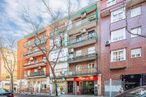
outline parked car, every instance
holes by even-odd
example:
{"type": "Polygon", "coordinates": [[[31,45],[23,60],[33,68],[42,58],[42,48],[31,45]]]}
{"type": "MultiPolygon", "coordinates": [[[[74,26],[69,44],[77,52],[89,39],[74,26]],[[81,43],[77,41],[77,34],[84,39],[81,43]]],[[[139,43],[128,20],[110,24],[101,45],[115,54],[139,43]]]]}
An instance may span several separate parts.
{"type": "Polygon", "coordinates": [[[0,97],[14,97],[14,94],[5,89],[0,89],[0,97]]]}
{"type": "Polygon", "coordinates": [[[125,91],[124,92],[117,95],[114,97],[146,97],[146,86],[142,86],[138,87],[125,91]]]}

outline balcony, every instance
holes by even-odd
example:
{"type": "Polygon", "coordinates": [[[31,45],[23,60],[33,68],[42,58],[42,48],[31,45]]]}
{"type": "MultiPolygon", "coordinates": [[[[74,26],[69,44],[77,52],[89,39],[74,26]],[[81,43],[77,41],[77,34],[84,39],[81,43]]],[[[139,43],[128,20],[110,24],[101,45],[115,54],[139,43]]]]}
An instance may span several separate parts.
{"type": "Polygon", "coordinates": [[[34,46],[44,44],[46,42],[46,38],[42,39],[39,40],[41,41],[35,41],[33,40],[26,42],[24,46],[25,48],[34,47],[34,46]]]}
{"type": "Polygon", "coordinates": [[[127,62],[125,61],[120,61],[118,62],[111,62],[110,65],[110,70],[117,70],[126,69],[127,67],[127,62]]]}
{"type": "MultiPolygon", "coordinates": [[[[86,76],[89,75],[87,76],[92,75],[96,75],[98,72],[97,68],[83,68],[79,70],[69,70],[65,68],[64,68],[60,69],[60,70],[55,72],[57,78],[61,78],[72,77],[82,76],[86,76]]],[[[53,77],[51,74],[51,79],[53,77]]]]}
{"type": "Polygon", "coordinates": [[[27,69],[29,69],[39,67],[46,66],[47,61],[43,59],[44,60],[39,61],[35,61],[24,64],[24,68],[27,69]]]}
{"type": "Polygon", "coordinates": [[[69,35],[73,34],[80,31],[82,30],[80,29],[89,28],[96,26],[96,22],[97,20],[96,13],[95,15],[88,17],[85,19],[78,22],[72,24],[70,28],[69,30],[68,28],[69,35]]]}
{"type": "Polygon", "coordinates": [[[146,2],[146,0],[126,0],[127,5],[126,3],[127,7],[131,7],[141,3],[146,2]]]}
{"type": "Polygon", "coordinates": [[[89,54],[83,54],[79,56],[73,55],[74,56],[68,59],[68,63],[75,63],[87,61],[91,60],[95,60],[97,56],[97,54],[96,53],[93,53],[89,54]]]}
{"type": "Polygon", "coordinates": [[[43,71],[39,71],[41,72],[33,72],[29,74],[31,75],[28,75],[25,77],[29,79],[30,78],[41,78],[46,77],[46,73],[43,71]]]}
{"type": "Polygon", "coordinates": [[[79,40],[75,39],[71,39],[68,44],[68,48],[75,48],[84,46],[89,45],[95,43],[96,43],[97,38],[96,35],[95,33],[95,35],[88,37],[90,36],[84,36],[79,40]]]}
{"type": "MultiPolygon", "coordinates": [[[[41,50],[37,49],[36,49],[32,51],[29,51],[24,54],[25,58],[35,57],[36,56],[43,55],[43,52],[41,50]]],[[[46,49],[44,48],[41,49],[45,52],[46,52],[46,49]]]]}

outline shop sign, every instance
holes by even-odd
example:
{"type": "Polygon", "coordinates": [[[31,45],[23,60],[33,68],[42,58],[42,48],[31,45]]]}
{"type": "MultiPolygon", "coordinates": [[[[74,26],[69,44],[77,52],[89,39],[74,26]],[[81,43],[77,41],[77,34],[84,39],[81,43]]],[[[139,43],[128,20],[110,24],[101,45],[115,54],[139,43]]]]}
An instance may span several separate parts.
{"type": "Polygon", "coordinates": [[[97,76],[87,76],[85,77],[78,77],[74,78],[74,81],[89,81],[98,80],[97,76]]]}

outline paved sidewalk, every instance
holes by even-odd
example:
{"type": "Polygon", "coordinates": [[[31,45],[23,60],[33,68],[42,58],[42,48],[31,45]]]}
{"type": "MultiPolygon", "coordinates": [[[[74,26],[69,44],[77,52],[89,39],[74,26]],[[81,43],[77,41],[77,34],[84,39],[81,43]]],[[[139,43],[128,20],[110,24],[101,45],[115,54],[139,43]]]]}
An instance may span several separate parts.
{"type": "Polygon", "coordinates": [[[99,96],[87,95],[61,95],[58,97],[105,97],[103,96],[99,96]]]}
{"type": "MultiPolygon", "coordinates": [[[[88,95],[60,95],[56,97],[107,97],[105,96],[100,96],[88,95]]],[[[35,96],[39,96],[42,97],[40,96],[45,97],[54,97],[56,96],[51,96],[47,94],[32,94],[22,93],[20,94],[19,92],[19,95],[23,95],[27,96],[28,95],[35,96]]]]}

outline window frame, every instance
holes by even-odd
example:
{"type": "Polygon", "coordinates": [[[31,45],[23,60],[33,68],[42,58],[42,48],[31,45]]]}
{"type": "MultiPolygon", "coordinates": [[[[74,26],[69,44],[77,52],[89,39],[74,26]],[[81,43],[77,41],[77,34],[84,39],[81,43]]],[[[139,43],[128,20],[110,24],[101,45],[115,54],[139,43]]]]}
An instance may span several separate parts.
{"type": "Polygon", "coordinates": [[[117,42],[117,41],[125,40],[126,39],[126,28],[121,28],[110,32],[110,40],[111,40],[111,42],[117,42]],[[112,33],[116,32],[115,33],[121,33],[117,31],[124,30],[122,31],[124,34],[123,34],[123,38],[122,39],[118,39],[118,40],[112,40],[115,39],[113,38],[112,33]],[[123,31],[124,31],[124,32],[123,31]]]}
{"type": "MultiPolygon", "coordinates": [[[[110,55],[111,59],[110,61],[113,62],[119,62],[127,60],[126,59],[126,49],[124,48],[122,49],[120,49],[111,51],[111,57],[110,55]],[[119,56],[119,61],[118,59],[114,60],[114,52],[118,53],[117,52],[119,53],[121,51],[123,51],[123,59],[121,60],[119,56]]],[[[120,57],[122,55],[119,54],[120,57]]]]}
{"type": "MultiPolygon", "coordinates": [[[[111,23],[114,23],[122,20],[121,20],[126,19],[126,8],[125,7],[122,7],[118,9],[111,12],[111,16],[110,19],[111,19],[111,23]],[[118,18],[117,19],[116,18],[114,19],[114,15],[120,15],[120,14],[122,12],[124,15],[123,15],[124,17],[121,18],[118,18]],[[118,11],[123,10],[123,11],[121,11],[121,12],[117,13],[118,11]],[[115,14],[116,13],[116,14],[115,14]]],[[[117,16],[117,17],[119,17],[117,16]]],[[[122,15],[122,14],[121,14],[122,15]]]]}
{"type": "MultiPolygon", "coordinates": [[[[142,27],[140,26],[138,27],[136,27],[132,29],[131,28],[131,33],[133,33],[132,31],[137,30],[138,30],[137,33],[136,34],[142,35],[142,27]],[[138,33],[139,30],[140,30],[140,33],[138,33]],[[140,29],[139,29],[139,28],[140,28],[140,29]]],[[[135,38],[140,36],[136,35],[130,34],[130,38],[135,38]]],[[[134,33],[134,34],[135,34],[136,33],[134,33]]]]}
{"type": "MultiPolygon", "coordinates": [[[[142,48],[140,47],[136,48],[132,48],[130,52],[131,56],[131,58],[137,58],[142,57],[142,48]],[[137,56],[133,57],[132,52],[133,50],[137,50],[140,49],[140,54],[139,52],[140,56],[137,56]]],[[[134,55],[136,55],[135,53],[134,55]]]]}
{"type": "Polygon", "coordinates": [[[133,18],[141,15],[142,13],[142,7],[140,6],[139,6],[132,8],[130,11],[130,17],[133,18]],[[139,10],[140,13],[135,15],[131,14],[134,12],[131,11],[137,10],[135,9],[140,8],[140,12],[139,10]]]}

